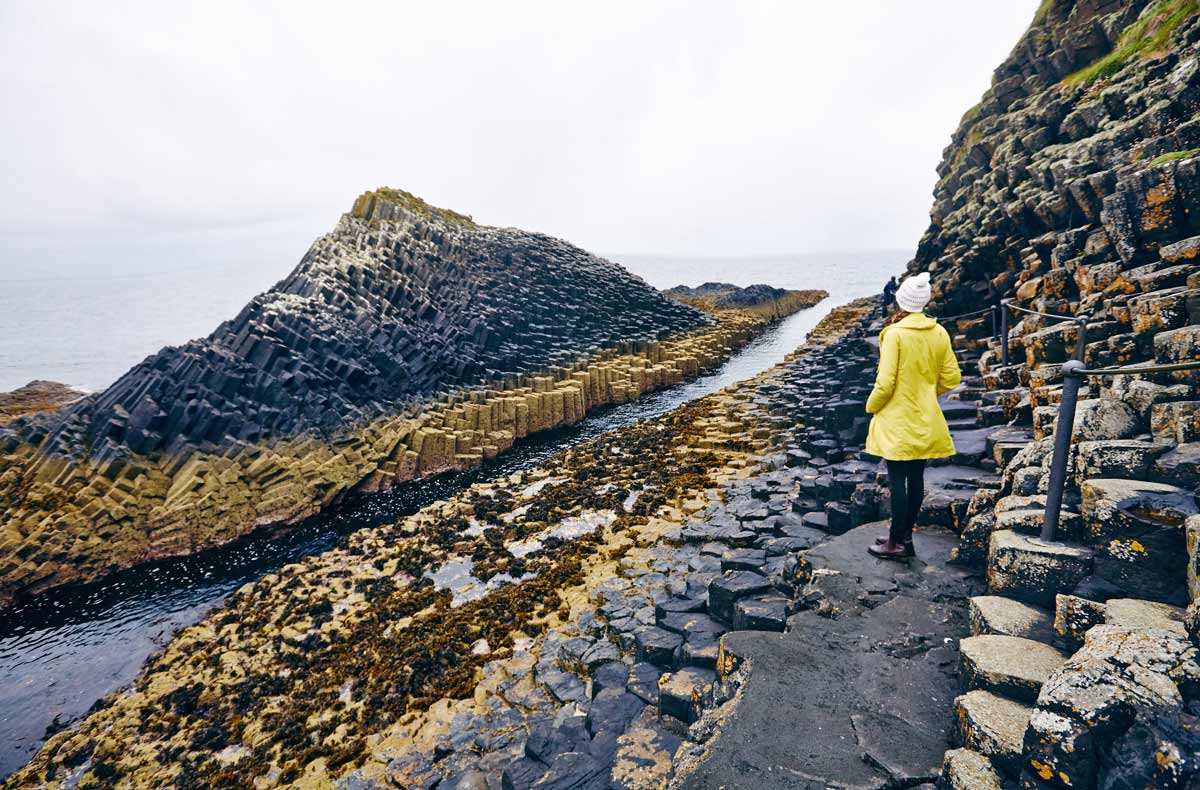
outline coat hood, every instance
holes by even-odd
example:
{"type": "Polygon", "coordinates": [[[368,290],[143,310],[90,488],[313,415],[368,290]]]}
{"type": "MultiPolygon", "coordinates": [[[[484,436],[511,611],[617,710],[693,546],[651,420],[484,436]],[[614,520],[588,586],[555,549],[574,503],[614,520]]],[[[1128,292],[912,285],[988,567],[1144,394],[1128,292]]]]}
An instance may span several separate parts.
{"type": "Polygon", "coordinates": [[[927,330],[938,326],[938,322],[933,318],[922,313],[911,313],[904,318],[897,322],[884,328],[881,333],[880,337],[892,327],[901,327],[909,329],[922,330],[927,330]]]}

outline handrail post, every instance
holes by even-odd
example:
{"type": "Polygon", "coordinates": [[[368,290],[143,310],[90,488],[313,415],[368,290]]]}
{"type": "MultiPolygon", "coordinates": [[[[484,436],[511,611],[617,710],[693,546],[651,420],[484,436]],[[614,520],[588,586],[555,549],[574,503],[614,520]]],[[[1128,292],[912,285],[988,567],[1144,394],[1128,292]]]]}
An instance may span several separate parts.
{"type": "Polygon", "coordinates": [[[1085,350],[1087,339],[1087,330],[1090,317],[1086,314],[1080,314],[1075,317],[1075,321],[1077,329],[1077,341],[1074,358],[1081,363],[1085,361],[1085,350]]]}
{"type": "Polygon", "coordinates": [[[1009,362],[1009,341],[1007,300],[1002,300],[1000,305],[1001,343],[1001,362],[1002,366],[1008,366],[1009,362]]]}
{"type": "Polygon", "coordinates": [[[1047,542],[1054,541],[1060,519],[1062,502],[1065,487],[1067,466],[1079,391],[1083,378],[1084,363],[1078,360],[1070,360],[1063,365],[1064,383],[1054,437],[1054,447],[1046,503],[1046,511],[1040,539],[1047,542]]]}
{"type": "Polygon", "coordinates": [[[993,304],[990,310],[991,333],[993,340],[998,340],[998,332],[997,309],[998,311],[997,305],[993,304]]]}

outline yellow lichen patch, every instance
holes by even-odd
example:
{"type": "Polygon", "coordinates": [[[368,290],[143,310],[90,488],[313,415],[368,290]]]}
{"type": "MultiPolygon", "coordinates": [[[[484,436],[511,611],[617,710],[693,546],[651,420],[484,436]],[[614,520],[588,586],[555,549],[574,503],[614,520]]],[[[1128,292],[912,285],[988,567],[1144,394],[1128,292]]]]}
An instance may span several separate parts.
{"type": "Polygon", "coordinates": [[[1030,764],[1038,775],[1040,777],[1045,780],[1049,780],[1054,777],[1054,771],[1049,766],[1042,763],[1035,759],[1031,759],[1030,764]]]}
{"type": "Polygon", "coordinates": [[[1169,227],[1172,219],[1170,207],[1178,194],[1172,178],[1164,178],[1159,185],[1149,189],[1146,194],[1146,207],[1142,215],[1141,223],[1144,231],[1162,230],[1169,227]]]}

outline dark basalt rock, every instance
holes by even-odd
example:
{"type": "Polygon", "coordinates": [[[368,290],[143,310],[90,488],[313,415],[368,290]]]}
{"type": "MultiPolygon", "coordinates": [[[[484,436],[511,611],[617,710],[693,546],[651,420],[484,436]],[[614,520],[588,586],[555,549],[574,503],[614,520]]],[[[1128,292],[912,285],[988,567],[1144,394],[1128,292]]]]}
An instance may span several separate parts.
{"type": "Polygon", "coordinates": [[[151,355],[102,393],[88,397],[56,416],[19,425],[16,430],[27,440],[46,435],[43,452],[111,457],[123,452],[184,454],[191,447],[214,449],[309,431],[328,434],[453,386],[493,381],[571,361],[587,351],[699,325],[706,320],[694,309],[665,298],[619,266],[560,240],[515,229],[485,227],[397,190],[383,189],[363,194],[331,233],[316,241],[294,271],[207,337],[151,355]]]}
{"type": "Polygon", "coordinates": [[[659,667],[668,669],[674,666],[677,650],[683,644],[683,637],[679,634],[653,626],[643,626],[634,632],[634,639],[638,660],[647,662],[659,667]]]}
{"type": "Polygon", "coordinates": [[[716,307],[744,307],[766,303],[782,298],[788,293],[785,289],[777,288],[764,284],[755,284],[743,288],[727,283],[708,282],[696,287],[690,287],[682,285],[666,290],[662,293],[672,298],[681,300],[692,299],[712,299],[716,307]]]}
{"type": "Polygon", "coordinates": [[[593,698],[606,689],[625,689],[630,680],[631,673],[629,667],[619,661],[614,661],[592,668],[592,684],[593,698]]]}
{"type": "Polygon", "coordinates": [[[767,592],[771,586],[770,580],[759,574],[751,571],[729,571],[709,584],[709,608],[713,616],[726,622],[733,623],[735,619],[735,605],[739,599],[767,592]]]}
{"type": "Polygon", "coordinates": [[[502,772],[501,787],[505,790],[523,790],[535,784],[548,771],[548,766],[536,760],[528,758],[521,758],[510,763],[502,772]]]}
{"type": "Polygon", "coordinates": [[[788,611],[788,600],[780,597],[757,597],[740,600],[736,603],[733,624],[738,630],[754,630],[783,632],[786,626],[788,611]]]}
{"type": "Polygon", "coordinates": [[[73,581],[89,581],[122,568],[233,540],[262,525],[294,523],[358,492],[371,492],[419,477],[478,466],[532,433],[575,423],[594,407],[624,402],[709,369],[775,319],[820,299],[799,293],[763,308],[713,316],[663,296],[618,266],[556,239],[511,229],[484,227],[393,189],[364,194],[333,232],[318,240],[291,274],[205,338],[162,350],[136,366],[108,389],[51,413],[21,418],[0,428],[0,607],[73,581]]]}
{"type": "Polygon", "coordinates": [[[589,754],[577,752],[567,752],[556,757],[545,774],[532,787],[542,790],[608,790],[610,769],[608,765],[596,759],[589,754]]]}
{"type": "Polygon", "coordinates": [[[599,737],[605,733],[614,733],[618,735],[644,710],[645,703],[635,695],[620,689],[603,690],[593,701],[586,718],[588,729],[594,738],[599,737]]]}
{"type": "Polygon", "coordinates": [[[658,682],[662,673],[660,669],[654,665],[647,662],[637,662],[629,669],[629,677],[626,687],[629,692],[637,696],[649,705],[657,705],[659,697],[658,682]]]}
{"type": "Polygon", "coordinates": [[[557,755],[565,752],[586,751],[591,739],[583,716],[568,716],[560,723],[544,722],[532,728],[525,744],[524,751],[526,756],[543,763],[543,771],[557,755]]]}

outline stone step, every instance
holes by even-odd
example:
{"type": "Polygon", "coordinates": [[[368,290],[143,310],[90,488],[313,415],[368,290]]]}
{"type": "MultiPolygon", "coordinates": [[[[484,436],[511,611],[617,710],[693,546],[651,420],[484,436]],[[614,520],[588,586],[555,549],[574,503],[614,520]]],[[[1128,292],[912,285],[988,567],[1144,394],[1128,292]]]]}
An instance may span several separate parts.
{"type": "Polygon", "coordinates": [[[1003,635],[981,635],[961,639],[960,648],[963,684],[967,690],[981,689],[1024,702],[1034,703],[1042,685],[1069,656],[1053,647],[1033,640],[1003,635]]]}
{"type": "Polygon", "coordinates": [[[738,570],[724,572],[722,576],[716,578],[711,581],[708,588],[709,592],[708,605],[710,615],[727,623],[733,624],[736,614],[736,605],[739,599],[763,595],[769,592],[772,586],[769,579],[751,571],[738,570]]]}
{"type": "Polygon", "coordinates": [[[802,518],[802,523],[804,526],[819,530],[826,533],[830,531],[827,515],[823,512],[817,512],[805,513],[802,518]]]}
{"type": "Polygon", "coordinates": [[[659,683],[659,710],[661,714],[674,717],[688,725],[699,719],[705,707],[711,704],[716,676],[712,670],[697,668],[686,668],[662,676],[659,683]]]}
{"type": "Polygon", "coordinates": [[[1033,441],[1033,432],[1026,428],[1008,426],[994,430],[987,438],[989,454],[997,444],[1006,443],[1021,446],[1033,441]]]}
{"type": "Polygon", "coordinates": [[[1056,637],[1053,614],[1040,608],[1003,596],[986,595],[969,598],[969,617],[971,632],[974,636],[990,634],[1012,636],[1052,644],[1056,637]]]}
{"type": "Polygon", "coordinates": [[[1000,426],[1013,419],[1013,415],[1010,415],[1003,405],[996,404],[981,406],[979,410],[979,419],[982,424],[988,426],[1000,426]]]}
{"type": "Polygon", "coordinates": [[[1105,623],[1133,628],[1145,628],[1170,631],[1187,638],[1187,631],[1184,625],[1184,610],[1170,605],[1141,599],[1123,598],[1108,600],[1104,605],[1104,613],[1105,623]]]}
{"type": "Polygon", "coordinates": [[[974,402],[951,400],[943,396],[940,403],[943,414],[948,421],[964,418],[975,419],[978,409],[978,404],[974,402]]]}
{"type": "Polygon", "coordinates": [[[956,452],[951,463],[967,466],[977,465],[985,458],[989,456],[988,437],[996,429],[984,427],[971,427],[964,429],[951,425],[951,433],[956,452]]]}
{"type": "Polygon", "coordinates": [[[1015,776],[1020,774],[1023,739],[1033,709],[1026,705],[984,690],[973,690],[956,698],[955,705],[958,734],[964,746],[985,756],[997,767],[1006,773],[1015,776]]]}
{"type": "Polygon", "coordinates": [[[968,386],[965,384],[947,394],[946,398],[948,402],[952,402],[975,403],[979,401],[987,390],[981,386],[968,386]]]}
{"type": "MultiPolygon", "coordinates": [[[[983,376],[983,385],[989,390],[1002,389],[1011,389],[1017,387],[1021,382],[1021,372],[1027,367],[1023,364],[1011,364],[1006,367],[998,366],[991,368],[987,374],[983,376]]],[[[1010,357],[1010,363],[1014,360],[1010,357]]]]}
{"type": "Polygon", "coordinates": [[[1086,479],[1081,487],[1083,527],[1088,541],[1096,545],[1095,574],[1127,592],[1128,596],[1176,604],[1187,604],[1185,592],[1188,570],[1188,548],[1183,523],[1190,517],[1200,513],[1195,496],[1187,490],[1162,483],[1113,478],[1086,479]]]}
{"type": "Polygon", "coordinates": [[[1083,579],[1093,573],[1093,551],[1088,547],[1065,543],[1045,543],[1034,537],[1021,534],[1012,530],[992,532],[989,545],[987,574],[989,593],[1015,598],[1036,605],[1049,608],[1054,605],[1055,594],[1072,592],[1083,579]]]}
{"type": "MultiPolygon", "coordinates": [[[[1046,496],[1042,494],[1033,494],[1026,496],[1017,494],[1001,498],[995,505],[995,529],[1000,530],[1012,530],[1033,537],[1039,536],[1045,523],[1046,509],[1046,496]]],[[[1079,514],[1065,506],[1061,509],[1057,533],[1059,542],[1079,541],[1082,533],[1082,519],[1079,514]]],[[[1044,475],[1040,467],[1027,467],[1016,472],[1013,477],[1015,491],[1036,490],[1044,475]]]]}
{"type": "Polygon", "coordinates": [[[1001,779],[994,765],[986,756],[966,748],[948,750],[944,757],[940,780],[937,786],[941,790],[1002,790],[1001,779]]]}

